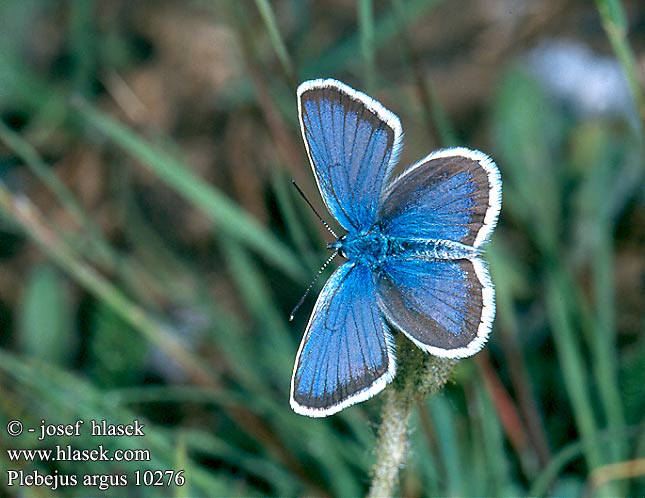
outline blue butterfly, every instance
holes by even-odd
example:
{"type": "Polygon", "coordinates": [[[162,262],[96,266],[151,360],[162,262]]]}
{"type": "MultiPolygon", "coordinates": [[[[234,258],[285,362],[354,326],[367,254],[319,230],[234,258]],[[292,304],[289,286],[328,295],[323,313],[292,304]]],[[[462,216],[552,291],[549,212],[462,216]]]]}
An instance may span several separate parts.
{"type": "Polygon", "coordinates": [[[377,394],[395,377],[396,365],[392,328],[403,333],[423,351],[444,358],[463,358],[477,353],[488,339],[495,313],[494,287],[480,249],[495,227],[501,207],[501,176],[495,163],[482,152],[460,147],[434,151],[394,179],[389,179],[402,145],[402,129],[398,117],[370,97],[334,79],[319,79],[303,82],[297,90],[300,124],[304,142],[322,198],[332,215],[348,233],[328,246],[347,260],[332,274],[319,295],[297,354],[291,385],[290,404],[295,412],[312,417],[328,416],[377,394]]]}

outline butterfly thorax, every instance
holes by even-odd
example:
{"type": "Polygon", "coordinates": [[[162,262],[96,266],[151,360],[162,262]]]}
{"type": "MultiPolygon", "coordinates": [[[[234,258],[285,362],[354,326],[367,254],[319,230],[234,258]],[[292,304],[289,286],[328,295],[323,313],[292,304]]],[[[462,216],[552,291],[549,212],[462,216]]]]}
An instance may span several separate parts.
{"type": "Polygon", "coordinates": [[[377,229],[375,228],[370,230],[353,233],[351,232],[340,238],[329,247],[337,250],[340,255],[351,261],[363,263],[371,267],[377,266],[383,263],[390,253],[389,240],[377,229]]]}
{"type": "Polygon", "coordinates": [[[369,230],[347,234],[328,246],[331,249],[337,250],[340,255],[351,261],[365,264],[372,268],[380,266],[389,258],[409,258],[442,259],[450,260],[471,258],[479,253],[478,249],[459,243],[446,240],[405,238],[389,236],[381,232],[378,225],[369,230]]]}

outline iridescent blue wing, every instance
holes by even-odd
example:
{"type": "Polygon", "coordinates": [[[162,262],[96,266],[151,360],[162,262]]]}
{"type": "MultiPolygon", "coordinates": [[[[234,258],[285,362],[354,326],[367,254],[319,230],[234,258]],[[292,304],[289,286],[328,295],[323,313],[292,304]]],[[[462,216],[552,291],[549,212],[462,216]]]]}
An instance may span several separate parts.
{"type": "Polygon", "coordinates": [[[385,262],[377,279],[377,287],[381,309],[389,322],[407,336],[421,349],[436,356],[452,358],[468,357],[479,351],[487,340],[495,314],[494,290],[485,262],[477,256],[470,259],[457,259],[453,260],[421,258],[394,258],[385,262]]]}
{"type": "Polygon", "coordinates": [[[300,346],[295,363],[291,386],[291,407],[298,413],[313,417],[328,416],[358,402],[366,400],[382,390],[393,377],[396,369],[391,334],[379,310],[372,271],[365,265],[346,263],[337,269],[327,282],[319,296],[300,346]]]}
{"type": "Polygon", "coordinates": [[[374,222],[382,190],[393,166],[396,162],[402,139],[401,125],[398,118],[376,101],[338,81],[331,79],[317,79],[302,83],[297,90],[301,129],[308,154],[322,197],[329,211],[347,231],[369,228],[374,222]]]}
{"type": "Polygon", "coordinates": [[[464,148],[453,148],[434,152],[411,167],[389,185],[383,195],[378,215],[383,230],[386,234],[405,238],[436,239],[448,240],[475,247],[481,246],[488,238],[496,224],[501,206],[501,180],[498,168],[490,158],[481,152],[464,148]]]}

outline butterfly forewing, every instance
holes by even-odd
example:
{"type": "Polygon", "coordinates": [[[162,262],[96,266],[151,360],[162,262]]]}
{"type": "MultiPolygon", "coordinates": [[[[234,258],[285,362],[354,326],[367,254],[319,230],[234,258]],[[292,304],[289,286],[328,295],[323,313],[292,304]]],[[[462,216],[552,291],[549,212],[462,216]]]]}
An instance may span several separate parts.
{"type": "Polygon", "coordinates": [[[311,416],[327,416],[355,403],[367,399],[384,388],[394,374],[395,362],[392,350],[392,338],[380,312],[376,296],[375,286],[371,272],[366,266],[344,263],[328,280],[319,296],[297,355],[291,386],[291,404],[295,412],[311,416]]]}
{"type": "Polygon", "coordinates": [[[393,236],[409,238],[447,240],[478,247],[485,242],[496,223],[501,204],[501,182],[498,169],[489,157],[481,152],[463,148],[454,148],[434,152],[411,167],[389,185],[383,197],[379,211],[379,219],[385,233],[393,236]]]}
{"type": "Polygon", "coordinates": [[[494,316],[494,293],[484,261],[479,258],[448,260],[421,258],[393,259],[384,264],[377,278],[377,286],[381,307],[389,322],[404,333],[422,349],[437,356],[455,358],[471,356],[481,349],[489,334],[494,316]]]}
{"type": "Polygon", "coordinates": [[[322,196],[330,212],[346,230],[369,228],[374,222],[382,189],[396,160],[401,139],[401,127],[397,117],[371,98],[335,80],[311,80],[300,85],[298,91],[300,123],[309,158],[322,196]]]}

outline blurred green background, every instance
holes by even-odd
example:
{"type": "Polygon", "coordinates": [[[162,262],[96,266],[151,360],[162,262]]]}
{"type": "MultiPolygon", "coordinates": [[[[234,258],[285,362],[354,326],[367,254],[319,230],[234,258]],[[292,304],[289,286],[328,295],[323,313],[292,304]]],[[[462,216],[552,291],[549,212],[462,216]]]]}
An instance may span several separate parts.
{"type": "Polygon", "coordinates": [[[250,1],[2,0],[0,7],[0,487],[0,496],[68,496],[98,489],[7,486],[7,472],[126,475],[130,484],[103,492],[111,496],[359,496],[367,492],[380,404],[378,397],[322,421],[295,415],[287,404],[292,364],[316,291],[290,324],[288,314],[325,258],[329,236],[289,185],[293,177],[323,213],[297,125],[295,89],[300,80],[333,76],[368,93],[399,115],[406,135],[401,168],[441,146],[464,145],[492,154],[501,169],[505,189],[501,220],[487,252],[497,290],[498,313],[488,348],[475,357],[461,362],[445,392],[418,405],[413,416],[407,465],[401,470],[401,496],[645,496],[645,327],[645,203],[643,146],[645,42],[645,5],[640,1],[391,0],[331,1],[265,0],[250,1]],[[150,449],[147,462],[11,462],[6,449],[56,446],[150,449]],[[37,442],[35,433],[9,438],[5,426],[16,418],[28,427],[86,421],[81,437],[55,436],[37,442]],[[87,431],[90,419],[127,424],[136,418],[146,424],[144,438],[95,438],[87,431]],[[184,487],[135,487],[135,470],[185,469],[184,487]]]}

